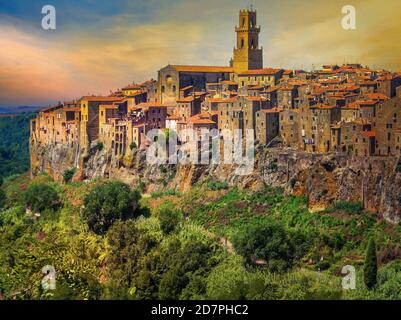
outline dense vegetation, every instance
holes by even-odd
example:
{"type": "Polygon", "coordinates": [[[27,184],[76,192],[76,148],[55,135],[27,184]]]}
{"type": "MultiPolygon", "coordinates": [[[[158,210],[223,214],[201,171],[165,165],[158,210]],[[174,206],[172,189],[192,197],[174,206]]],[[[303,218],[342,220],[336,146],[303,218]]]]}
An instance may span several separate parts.
{"type": "Polygon", "coordinates": [[[401,275],[400,251],[401,230],[399,226],[390,225],[380,220],[377,214],[364,212],[359,204],[342,202],[323,212],[313,213],[308,210],[305,197],[285,196],[281,190],[266,188],[260,191],[242,190],[217,182],[207,181],[184,193],[168,190],[140,198],[140,194],[120,182],[98,181],[60,185],[43,175],[31,180],[24,176],[5,179],[2,189],[5,195],[0,213],[0,294],[2,298],[33,299],[375,299],[400,299],[401,275]],[[341,268],[349,264],[356,268],[356,290],[343,290],[341,268]],[[41,285],[44,275],[41,270],[46,265],[54,266],[56,273],[56,290],[45,290],[41,285]],[[49,197],[38,206],[32,190],[41,198],[45,192],[49,197]]]}
{"type": "Polygon", "coordinates": [[[16,115],[15,117],[0,117],[0,176],[5,177],[25,172],[29,170],[29,121],[34,117],[35,113],[24,113],[16,115]]]}

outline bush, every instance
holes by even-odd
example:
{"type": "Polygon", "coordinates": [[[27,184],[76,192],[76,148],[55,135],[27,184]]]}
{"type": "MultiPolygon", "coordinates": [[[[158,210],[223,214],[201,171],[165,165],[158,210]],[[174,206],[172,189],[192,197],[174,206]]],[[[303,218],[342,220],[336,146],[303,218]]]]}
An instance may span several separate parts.
{"type": "Polygon", "coordinates": [[[51,185],[43,183],[34,183],[29,186],[24,195],[25,206],[35,212],[41,212],[47,209],[49,210],[53,210],[57,208],[59,204],[59,197],[57,192],[51,185]]]}
{"type": "Polygon", "coordinates": [[[401,173],[401,164],[398,164],[396,168],[396,172],[399,173],[401,173]]]}
{"type": "Polygon", "coordinates": [[[126,220],[139,216],[139,204],[140,194],[136,191],[131,191],[130,187],[124,183],[111,181],[97,186],[84,198],[84,203],[83,216],[91,230],[97,234],[104,234],[116,220],[126,220]]]}
{"type": "Polygon", "coordinates": [[[278,222],[270,220],[263,221],[256,221],[246,226],[245,230],[236,234],[233,242],[237,252],[244,256],[248,264],[254,263],[258,260],[261,259],[265,260],[271,272],[281,272],[286,270],[292,266],[294,251],[294,247],[284,227],[278,222]]]}
{"type": "Polygon", "coordinates": [[[182,218],[182,214],[178,211],[172,209],[165,206],[159,209],[158,216],[160,223],[161,230],[163,231],[163,234],[167,235],[171,233],[175,230],[179,223],[182,218]]]}
{"type": "Polygon", "coordinates": [[[358,202],[339,201],[336,201],[334,204],[333,208],[337,210],[340,210],[345,211],[351,214],[356,213],[354,214],[359,213],[363,210],[363,206],[362,203],[358,202]]]}
{"type": "Polygon", "coordinates": [[[73,177],[76,172],[76,168],[72,168],[70,169],[66,169],[63,174],[64,182],[67,183],[71,182],[71,181],[73,177]]]}
{"type": "Polygon", "coordinates": [[[216,181],[211,181],[207,183],[208,190],[209,189],[215,191],[219,190],[228,189],[228,184],[226,182],[216,181]]]}
{"type": "Polygon", "coordinates": [[[178,191],[174,189],[170,189],[165,191],[160,191],[152,192],[151,195],[152,198],[161,198],[167,196],[181,196],[181,193],[178,191]]]}
{"type": "Polygon", "coordinates": [[[130,150],[136,149],[137,147],[136,143],[134,142],[132,142],[129,147],[130,147],[130,150]]]}

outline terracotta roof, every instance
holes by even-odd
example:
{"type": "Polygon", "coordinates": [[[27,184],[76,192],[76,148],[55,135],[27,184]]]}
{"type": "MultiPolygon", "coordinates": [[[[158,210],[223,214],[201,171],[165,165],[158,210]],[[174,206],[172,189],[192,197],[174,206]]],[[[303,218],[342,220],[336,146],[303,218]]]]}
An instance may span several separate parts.
{"type": "Polygon", "coordinates": [[[196,124],[216,124],[215,122],[209,119],[198,119],[200,118],[193,119],[189,118],[187,122],[189,123],[196,124]]]}
{"type": "Polygon", "coordinates": [[[367,137],[375,137],[376,135],[376,131],[363,131],[362,134],[367,137]]]}
{"type": "Polygon", "coordinates": [[[141,86],[139,85],[129,85],[125,87],[120,90],[140,90],[141,88],[141,86]]]}
{"type": "Polygon", "coordinates": [[[282,71],[282,69],[264,68],[264,69],[246,70],[240,72],[239,75],[274,75],[282,71]]]}
{"type": "Polygon", "coordinates": [[[170,65],[179,72],[199,72],[204,73],[202,72],[209,73],[230,73],[234,72],[232,67],[218,66],[204,66],[184,65],[170,65]]]}
{"type": "Polygon", "coordinates": [[[366,96],[366,97],[372,100],[386,100],[390,98],[388,96],[381,93],[368,93],[364,95],[366,96]]]}
{"type": "Polygon", "coordinates": [[[224,80],[219,83],[230,85],[238,85],[236,82],[228,80],[224,80]]]}
{"type": "Polygon", "coordinates": [[[76,112],[80,111],[80,108],[78,107],[63,107],[63,111],[64,110],[68,112],[76,112]]]}
{"type": "Polygon", "coordinates": [[[181,103],[191,102],[195,100],[196,99],[192,96],[187,96],[187,97],[176,99],[176,102],[181,103]]]}
{"type": "Polygon", "coordinates": [[[335,106],[331,106],[318,104],[316,105],[310,106],[310,109],[333,109],[337,107],[335,106]]]}
{"type": "Polygon", "coordinates": [[[266,113],[278,113],[283,111],[283,109],[275,108],[271,108],[273,109],[262,109],[259,111],[266,113]]]}
{"type": "Polygon", "coordinates": [[[272,86],[266,89],[266,93],[271,93],[276,91],[280,88],[277,86],[272,86]]]}
{"type": "Polygon", "coordinates": [[[212,103],[233,103],[237,101],[237,98],[210,98],[208,101],[212,103]]]}
{"type": "Polygon", "coordinates": [[[163,104],[159,102],[143,102],[145,103],[141,103],[136,106],[137,108],[148,107],[168,107],[168,106],[163,104]]]}
{"type": "Polygon", "coordinates": [[[268,99],[263,97],[257,96],[248,96],[244,97],[246,100],[253,101],[268,101],[268,99]]]}
{"type": "Polygon", "coordinates": [[[166,118],[169,120],[180,120],[180,117],[177,115],[172,115],[166,118]]]}
{"type": "Polygon", "coordinates": [[[190,85],[188,86],[187,86],[183,88],[180,89],[180,91],[186,91],[193,88],[193,87],[194,86],[190,85]]]}
{"type": "Polygon", "coordinates": [[[95,96],[94,96],[85,96],[81,98],[81,100],[85,100],[89,102],[115,102],[122,101],[122,98],[114,97],[95,96]]]}

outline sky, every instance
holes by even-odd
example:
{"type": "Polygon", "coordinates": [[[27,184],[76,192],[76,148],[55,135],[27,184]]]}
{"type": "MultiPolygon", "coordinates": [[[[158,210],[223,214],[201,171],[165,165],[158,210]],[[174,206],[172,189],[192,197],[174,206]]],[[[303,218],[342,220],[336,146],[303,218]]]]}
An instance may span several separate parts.
{"type": "Polygon", "coordinates": [[[0,107],[27,105],[45,106],[61,101],[66,101],[89,94],[105,94],[134,82],[138,83],[153,78],[157,79],[157,70],[168,64],[228,65],[235,42],[234,26],[238,24],[238,11],[252,5],[258,11],[257,23],[261,26],[260,43],[264,50],[264,66],[291,69],[306,69],[319,68],[324,64],[338,64],[356,62],[376,68],[401,71],[401,0],[307,0],[255,0],[251,1],[231,0],[30,0],[0,0],[0,107]],[[56,7],[56,30],[43,30],[41,26],[43,5],[49,5],[56,7]],[[356,9],[356,30],[344,30],[341,26],[343,5],[353,5],[356,9]]]}

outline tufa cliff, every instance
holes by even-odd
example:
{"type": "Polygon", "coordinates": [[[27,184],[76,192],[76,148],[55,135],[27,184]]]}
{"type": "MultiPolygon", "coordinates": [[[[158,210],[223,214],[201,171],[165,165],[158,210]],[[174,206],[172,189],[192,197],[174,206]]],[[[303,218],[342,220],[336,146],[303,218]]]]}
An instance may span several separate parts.
{"type": "Polygon", "coordinates": [[[129,151],[124,158],[117,158],[101,148],[93,147],[87,155],[81,155],[79,146],[53,145],[43,146],[32,143],[30,147],[31,163],[31,171],[33,175],[43,172],[50,174],[55,180],[62,182],[65,169],[78,168],[73,181],[79,181],[97,178],[118,179],[146,192],[175,188],[181,191],[188,190],[193,184],[209,179],[224,181],[233,186],[256,189],[264,185],[283,188],[286,193],[307,196],[311,210],[322,210],[335,201],[361,202],[366,210],[378,211],[383,218],[392,223],[399,223],[401,219],[401,160],[394,157],[359,157],[342,154],[316,154],[293,151],[293,150],[257,148],[254,170],[252,174],[244,176],[235,175],[234,165],[147,165],[145,151],[138,150],[129,151]]]}

